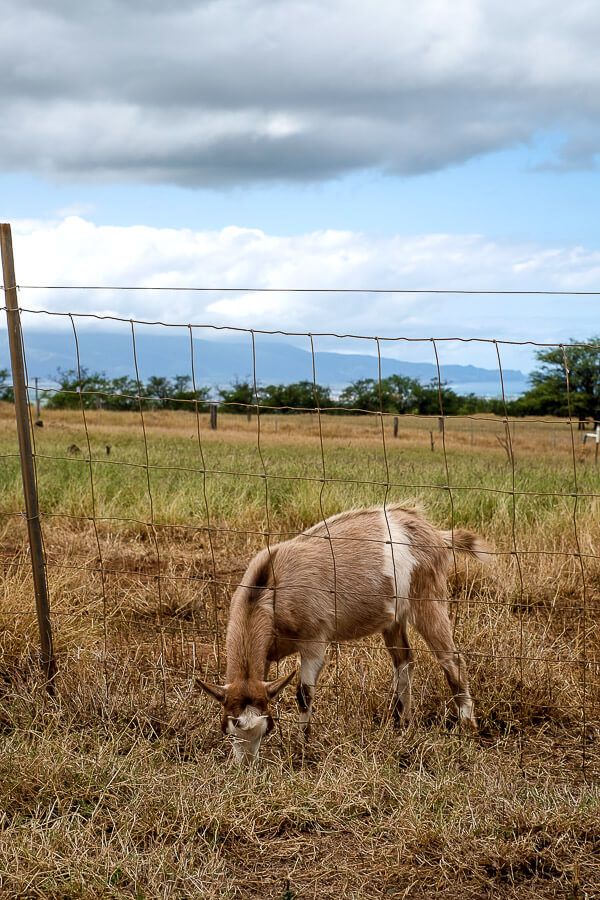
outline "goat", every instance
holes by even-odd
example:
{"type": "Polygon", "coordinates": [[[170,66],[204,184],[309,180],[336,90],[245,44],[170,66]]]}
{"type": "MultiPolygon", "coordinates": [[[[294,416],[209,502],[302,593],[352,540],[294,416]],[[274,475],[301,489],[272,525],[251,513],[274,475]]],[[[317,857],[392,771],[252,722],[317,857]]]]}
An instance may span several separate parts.
{"type": "Polygon", "coordinates": [[[296,696],[302,728],[308,737],[316,687],[329,642],[353,641],[381,631],[394,667],[392,715],[399,722],[410,719],[412,654],[406,624],[414,626],[438,660],[450,687],[459,720],[476,727],[465,664],[455,645],[446,604],[448,570],[455,550],[483,560],[487,549],[481,538],[466,530],[441,531],[429,524],[418,510],[394,505],[348,511],[322,521],[290,540],[263,549],[253,558],[232,598],[226,639],[227,653],[226,684],[219,685],[200,682],[200,686],[223,706],[222,731],[234,737],[235,759],[248,761],[258,756],[261,740],[274,726],[268,705],[293,678],[295,671],[268,682],[269,665],[295,653],[300,653],[300,677],[296,696]]]}

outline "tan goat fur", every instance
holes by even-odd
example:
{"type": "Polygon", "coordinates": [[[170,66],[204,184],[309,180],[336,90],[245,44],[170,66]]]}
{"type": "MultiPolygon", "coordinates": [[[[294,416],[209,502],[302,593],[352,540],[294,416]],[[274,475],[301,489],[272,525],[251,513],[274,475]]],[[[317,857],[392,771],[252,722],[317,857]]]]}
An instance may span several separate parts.
{"type": "Polygon", "coordinates": [[[256,757],[262,736],[273,726],[268,703],[293,677],[293,673],[275,682],[266,681],[270,664],[298,652],[301,660],[297,700],[304,729],[308,731],[315,688],[329,642],[356,640],[381,631],[394,666],[394,717],[399,720],[410,717],[410,677],[412,658],[407,631],[408,623],[421,634],[446,675],[460,719],[475,724],[465,664],[455,646],[446,604],[447,575],[455,550],[483,559],[487,548],[475,534],[461,529],[441,531],[429,524],[418,510],[397,505],[344,512],[317,524],[295,538],[266,548],[253,558],[231,600],[227,637],[227,680],[223,687],[201,683],[203,688],[224,705],[223,730],[235,736],[234,747],[238,758],[256,757]]]}

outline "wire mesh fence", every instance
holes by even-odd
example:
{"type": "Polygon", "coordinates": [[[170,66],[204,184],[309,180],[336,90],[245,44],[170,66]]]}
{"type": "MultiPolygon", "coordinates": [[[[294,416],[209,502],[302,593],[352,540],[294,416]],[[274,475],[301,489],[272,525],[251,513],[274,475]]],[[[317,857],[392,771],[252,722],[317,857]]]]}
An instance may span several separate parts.
{"type": "MultiPolygon", "coordinates": [[[[26,371],[29,322],[69,326],[75,404],[56,410],[49,401],[65,388],[48,382],[42,385],[42,428],[28,411],[58,669],[56,690],[96,692],[97,702],[169,709],[198,702],[196,678],[223,681],[228,603],[252,555],[323,521],[325,532],[315,536],[330,554],[336,599],[336,541],[327,524],[329,517],[346,509],[381,505],[386,516],[395,503],[421,503],[429,520],[453,533],[463,525],[476,529],[490,544],[490,565],[481,569],[454,554],[449,591],[455,641],[468,667],[483,740],[514,739],[522,767],[536,766],[542,752],[549,761],[564,737],[586,777],[599,772],[600,658],[598,519],[598,474],[590,448],[581,443],[571,405],[569,345],[561,346],[569,408],[565,419],[510,417],[502,352],[519,342],[452,338],[397,338],[227,328],[246,344],[253,402],[219,405],[218,428],[211,427],[210,399],[198,389],[212,377],[205,369],[201,342],[223,330],[212,325],[159,323],[20,306],[26,371]],[[449,415],[444,407],[443,348],[451,341],[488,348],[494,353],[503,415],[449,415]],[[370,346],[380,409],[320,405],[318,341],[358,339],[370,346]],[[439,409],[427,416],[386,411],[382,397],[384,346],[404,342],[424,347],[435,365],[439,409]],[[261,348],[273,336],[306,340],[313,404],[293,409],[260,402],[261,348]],[[98,322],[128,331],[130,344],[127,391],[86,390],[82,333],[98,322]],[[190,379],[191,397],[154,396],[144,391],[139,337],[149,325],[180,333],[180,371],[190,379]],[[128,411],[110,411],[107,399],[129,401],[128,411]]],[[[317,722],[333,717],[339,723],[385,717],[391,698],[389,652],[379,636],[357,643],[332,642],[330,665],[319,700],[317,722]]],[[[26,541],[18,486],[19,461],[10,409],[2,410],[3,519],[2,564],[6,580],[28,592],[26,541]]],[[[439,705],[443,695],[429,646],[417,641],[416,721],[444,729],[439,705]]],[[[292,726],[296,716],[291,699],[279,704],[280,723],[292,726]]],[[[19,618],[31,653],[33,626],[21,608],[19,618]]],[[[4,643],[6,656],[24,654],[22,639],[4,643]]],[[[400,552],[390,530],[385,543],[400,552]]],[[[36,386],[30,376],[26,384],[31,397],[36,386]]],[[[556,346],[523,341],[529,348],[556,346]]],[[[404,600],[396,582],[392,595],[404,600]]]]}

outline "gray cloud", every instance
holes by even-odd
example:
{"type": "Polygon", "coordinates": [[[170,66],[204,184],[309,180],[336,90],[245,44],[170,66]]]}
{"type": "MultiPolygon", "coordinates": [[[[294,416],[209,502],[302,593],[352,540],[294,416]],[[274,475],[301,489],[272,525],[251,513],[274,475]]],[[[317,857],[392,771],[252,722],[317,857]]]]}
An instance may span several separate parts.
{"type": "Polygon", "coordinates": [[[563,156],[550,164],[558,168],[593,164],[600,142],[600,61],[596,49],[600,35],[600,8],[594,3],[523,0],[517,6],[496,0],[461,0],[449,5],[430,0],[411,5],[388,2],[360,5],[351,0],[204,0],[188,0],[175,5],[137,0],[106,0],[101,4],[84,4],[66,0],[25,0],[17,7],[8,0],[0,0],[3,25],[0,40],[3,75],[0,110],[7,128],[0,146],[0,163],[4,169],[34,171],[59,177],[156,182],[208,186],[279,180],[322,180],[369,167],[406,175],[430,171],[526,140],[546,129],[563,130],[568,137],[563,156]]]}

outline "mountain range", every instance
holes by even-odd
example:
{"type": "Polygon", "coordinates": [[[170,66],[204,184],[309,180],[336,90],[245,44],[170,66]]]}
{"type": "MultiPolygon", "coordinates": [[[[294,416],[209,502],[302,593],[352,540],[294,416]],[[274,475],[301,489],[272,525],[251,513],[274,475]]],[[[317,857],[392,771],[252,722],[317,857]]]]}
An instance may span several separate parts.
{"type": "MultiPolygon", "coordinates": [[[[253,380],[255,368],[258,384],[287,383],[313,379],[313,357],[311,351],[284,342],[274,336],[257,334],[255,338],[255,367],[250,334],[247,340],[209,340],[203,337],[193,337],[196,384],[225,387],[236,380],[253,380]]],[[[135,346],[139,376],[143,381],[152,375],[171,377],[191,373],[191,352],[189,332],[184,327],[157,334],[144,330],[136,331],[135,346]]],[[[110,378],[126,375],[135,377],[136,371],[131,333],[82,329],[78,334],[80,364],[90,371],[103,372],[110,378]]],[[[58,369],[74,369],[77,365],[77,350],[72,332],[29,330],[24,335],[29,380],[37,376],[42,383],[54,383],[58,369]]],[[[358,379],[379,377],[377,355],[316,350],[314,357],[316,381],[337,390],[358,379]]],[[[494,396],[502,393],[498,370],[469,365],[441,364],[441,379],[460,393],[472,392],[481,396],[494,396]]],[[[381,377],[399,373],[426,383],[439,376],[435,362],[404,361],[381,355],[381,377]]],[[[507,369],[503,371],[506,394],[514,397],[528,389],[528,376],[519,370],[507,369]]],[[[0,368],[9,368],[7,335],[4,331],[0,335],[0,368]]]]}

